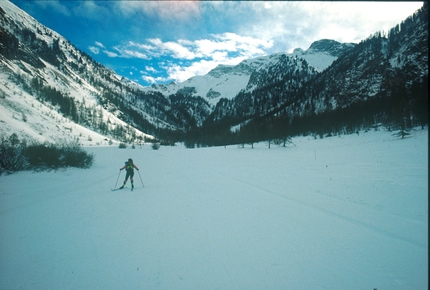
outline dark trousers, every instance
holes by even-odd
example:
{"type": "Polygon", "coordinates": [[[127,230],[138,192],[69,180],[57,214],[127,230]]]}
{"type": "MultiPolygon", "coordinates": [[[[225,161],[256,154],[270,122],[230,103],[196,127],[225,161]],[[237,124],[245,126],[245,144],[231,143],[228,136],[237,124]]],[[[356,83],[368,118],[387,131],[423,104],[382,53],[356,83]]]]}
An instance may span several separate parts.
{"type": "Polygon", "coordinates": [[[133,179],[134,173],[134,171],[127,171],[124,182],[123,186],[125,185],[129,177],[130,177],[131,184],[134,185],[133,179]]]}

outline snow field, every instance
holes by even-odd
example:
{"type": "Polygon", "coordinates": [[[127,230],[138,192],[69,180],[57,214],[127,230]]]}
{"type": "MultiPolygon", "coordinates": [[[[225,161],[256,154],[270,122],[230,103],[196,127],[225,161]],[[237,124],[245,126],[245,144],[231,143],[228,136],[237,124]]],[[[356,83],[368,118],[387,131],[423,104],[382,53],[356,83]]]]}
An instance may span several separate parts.
{"type": "MultiPolygon", "coordinates": [[[[295,146],[267,148],[267,144],[261,143],[241,149],[236,146],[190,149],[179,146],[152,150],[149,145],[126,149],[114,147],[87,147],[95,156],[95,164],[89,170],[69,169],[53,172],[22,172],[0,178],[0,289],[375,289],[428,289],[428,130],[416,130],[410,138],[401,140],[384,131],[314,140],[310,137],[292,138],[295,146]],[[133,158],[145,185],[143,189],[138,172],[134,172],[135,190],[131,193],[129,181],[126,189],[112,192],[121,167],[128,158],[133,158]]],[[[125,174],[122,170],[118,183],[119,188],[125,174]]]]}

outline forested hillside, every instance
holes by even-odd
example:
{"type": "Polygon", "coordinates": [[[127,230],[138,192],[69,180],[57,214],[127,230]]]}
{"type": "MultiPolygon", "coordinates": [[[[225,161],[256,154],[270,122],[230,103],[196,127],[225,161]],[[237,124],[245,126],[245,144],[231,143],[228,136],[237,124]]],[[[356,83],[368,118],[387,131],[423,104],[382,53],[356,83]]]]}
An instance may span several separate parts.
{"type": "Polygon", "coordinates": [[[285,57],[284,62],[301,62],[298,68],[292,71],[287,69],[296,67],[289,64],[284,66],[280,63],[268,70],[254,73],[251,83],[232,100],[221,100],[203,128],[191,134],[190,146],[200,141],[204,144],[219,145],[226,143],[251,143],[256,141],[277,139],[284,140],[294,135],[310,134],[322,137],[326,135],[349,134],[363,129],[368,130],[373,127],[384,126],[391,130],[399,130],[404,133],[411,127],[428,125],[428,5],[426,2],[421,9],[385,34],[381,31],[376,33],[344,53],[326,69],[320,73],[315,72],[305,61],[285,57]]]}

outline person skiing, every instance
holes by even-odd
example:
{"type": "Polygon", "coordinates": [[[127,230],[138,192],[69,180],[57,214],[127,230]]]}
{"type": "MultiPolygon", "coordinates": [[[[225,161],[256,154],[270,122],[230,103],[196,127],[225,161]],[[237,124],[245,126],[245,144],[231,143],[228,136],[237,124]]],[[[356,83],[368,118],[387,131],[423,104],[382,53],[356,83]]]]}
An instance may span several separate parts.
{"type": "Polygon", "coordinates": [[[129,157],[128,162],[125,162],[125,164],[121,169],[120,167],[120,171],[124,169],[126,169],[126,174],[125,179],[123,185],[118,189],[123,189],[129,177],[131,182],[132,188],[134,188],[134,183],[133,179],[134,173],[134,168],[137,170],[139,170],[137,166],[133,164],[133,160],[130,158],[129,157]]]}

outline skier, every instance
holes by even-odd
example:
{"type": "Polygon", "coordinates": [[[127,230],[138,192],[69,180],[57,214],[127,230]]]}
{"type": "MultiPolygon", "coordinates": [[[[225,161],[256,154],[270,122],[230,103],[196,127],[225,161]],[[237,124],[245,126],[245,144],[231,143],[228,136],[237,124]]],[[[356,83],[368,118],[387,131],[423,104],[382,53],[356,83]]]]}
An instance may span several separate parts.
{"type": "Polygon", "coordinates": [[[120,167],[120,171],[124,169],[126,169],[126,174],[125,179],[123,185],[118,189],[123,189],[129,177],[130,177],[131,184],[133,190],[134,186],[133,178],[134,174],[134,168],[137,170],[139,170],[137,166],[133,164],[133,160],[130,158],[129,157],[128,162],[125,162],[125,164],[121,169],[120,167]]]}

